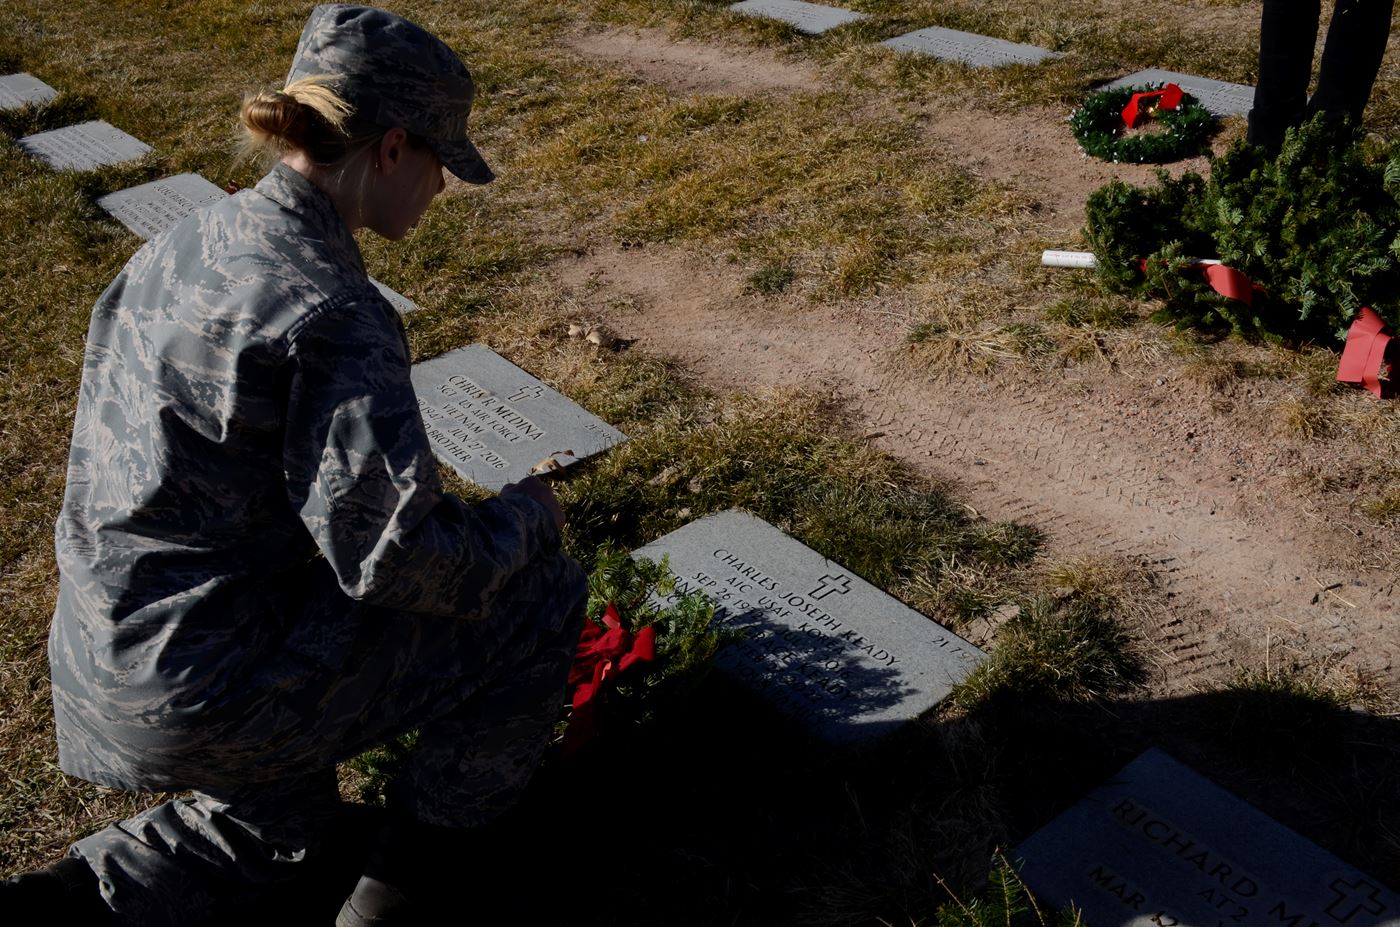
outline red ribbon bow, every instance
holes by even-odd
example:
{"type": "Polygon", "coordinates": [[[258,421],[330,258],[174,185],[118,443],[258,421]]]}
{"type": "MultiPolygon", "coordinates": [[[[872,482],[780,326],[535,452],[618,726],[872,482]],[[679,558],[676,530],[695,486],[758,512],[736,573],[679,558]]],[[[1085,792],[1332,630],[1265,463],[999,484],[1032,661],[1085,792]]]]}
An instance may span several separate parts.
{"type": "Polygon", "coordinates": [[[1363,386],[1379,398],[1385,398],[1395,393],[1395,382],[1389,377],[1383,380],[1380,373],[1394,344],[1392,331],[1372,309],[1364,307],[1349,328],[1345,345],[1340,358],[1337,376],[1339,382],[1363,386]]]}
{"type": "Polygon", "coordinates": [[[1156,100],[1156,109],[1176,109],[1180,104],[1184,95],[1182,89],[1174,83],[1169,83],[1163,88],[1156,91],[1146,91],[1133,94],[1121,115],[1126,126],[1131,128],[1138,124],[1139,119],[1144,115],[1143,108],[1148,101],[1156,100]]]}
{"type": "Polygon", "coordinates": [[[603,616],[604,627],[600,627],[592,621],[586,620],[567,683],[571,698],[572,711],[561,747],[561,755],[569,755],[591,740],[596,732],[598,699],[604,684],[637,665],[654,663],[655,659],[655,628],[651,626],[640,629],[634,636],[623,628],[615,605],[609,602],[603,616]]]}

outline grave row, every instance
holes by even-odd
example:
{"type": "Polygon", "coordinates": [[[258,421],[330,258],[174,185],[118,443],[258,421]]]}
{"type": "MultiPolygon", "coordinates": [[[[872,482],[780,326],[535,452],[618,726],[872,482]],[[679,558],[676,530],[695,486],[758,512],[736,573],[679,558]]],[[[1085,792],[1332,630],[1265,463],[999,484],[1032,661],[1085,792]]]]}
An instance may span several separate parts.
{"type": "MultiPolygon", "coordinates": [[[[941,27],[928,27],[886,40],[882,44],[897,51],[923,54],[976,67],[996,67],[1013,64],[1035,64],[1062,57],[1061,53],[1039,47],[941,27]]],[[[1200,99],[1205,108],[1219,115],[1246,115],[1252,106],[1253,87],[1159,69],[1146,69],[1108,84],[1110,88],[1174,82],[1200,99]]],[[[803,32],[817,34],[867,18],[865,14],[837,7],[795,0],[742,0],[728,7],[731,12],[782,21],[803,32]]]]}
{"type": "MultiPolygon", "coordinates": [[[[1400,900],[1378,880],[1350,866],[1158,750],[1149,750],[1102,786],[1027,839],[1013,853],[1026,883],[1038,897],[1058,907],[1074,904],[1094,927],[1224,927],[1235,924],[1298,927],[1395,927],[1400,900]]],[[[881,738],[933,708],[986,657],[978,648],[750,513],[729,511],[698,519],[638,549],[633,555],[667,563],[677,585],[670,599],[698,590],[716,607],[716,620],[745,631],[743,638],[717,655],[717,668],[754,692],[807,733],[829,743],[855,747],[881,738]]],[[[436,452],[463,476],[492,487],[519,474],[540,449],[568,443],[582,457],[626,438],[482,346],[474,345],[416,365],[413,376],[436,452]],[[497,441],[490,452],[462,445],[470,440],[497,441]]]]}
{"type": "MultiPolygon", "coordinates": [[[[155,237],[204,205],[226,197],[228,193],[198,174],[180,174],[101,196],[96,203],[143,240],[155,237]]],[[[134,160],[152,151],[150,146],[104,121],[92,121],[30,135],[17,140],[21,149],[58,170],[90,170],[134,160]]],[[[27,73],[0,76],[0,109],[41,104],[55,98],[58,91],[27,73]]],[[[417,310],[417,304],[371,277],[371,281],[400,314],[417,310]]]]}
{"type": "MultiPolygon", "coordinates": [[[[1372,927],[1396,924],[1400,900],[1388,889],[1159,751],[1151,750],[1021,844],[1015,853],[1026,882],[1043,900],[1058,906],[1075,904],[1095,927],[1222,927],[1232,923],[1320,927],[1372,927]]],[[[933,708],[986,657],[978,648],[750,513],[729,511],[695,520],[637,550],[634,555],[667,562],[676,579],[676,595],[698,590],[715,604],[717,620],[746,631],[742,639],[719,654],[718,667],[816,738],[839,745],[859,745],[883,737],[933,708]]],[[[429,441],[438,457],[464,478],[493,490],[524,477],[545,461],[564,468],[627,439],[625,435],[483,345],[471,345],[414,365],[411,374],[429,441]]],[[[228,195],[198,175],[184,174],[110,194],[98,202],[140,236],[156,236],[201,206],[228,195]]],[[[0,104],[43,101],[46,90],[26,74],[0,79],[0,104]]],[[[116,148],[111,138],[85,128],[83,136],[116,148]]],[[[31,140],[26,148],[43,156],[55,146],[31,140]]],[[[403,312],[413,305],[384,287],[403,312]]]]}
{"type": "MultiPolygon", "coordinates": [[[[643,552],[657,559],[668,554],[682,589],[698,588],[720,599],[722,617],[752,632],[721,661],[730,671],[775,698],[779,705],[818,734],[838,743],[870,739],[934,706],[983,656],[976,648],[752,516],[735,512],[689,524],[643,552]]],[[[525,477],[548,460],[550,468],[569,466],[625,440],[627,436],[482,345],[471,345],[414,365],[411,375],[427,435],[437,456],[464,478],[493,491],[525,477]]],[[[181,174],[103,196],[98,203],[143,239],[157,236],[197,209],[229,195],[199,175],[181,174]]],[[[377,283],[402,312],[415,308],[406,299],[377,283]]]]}

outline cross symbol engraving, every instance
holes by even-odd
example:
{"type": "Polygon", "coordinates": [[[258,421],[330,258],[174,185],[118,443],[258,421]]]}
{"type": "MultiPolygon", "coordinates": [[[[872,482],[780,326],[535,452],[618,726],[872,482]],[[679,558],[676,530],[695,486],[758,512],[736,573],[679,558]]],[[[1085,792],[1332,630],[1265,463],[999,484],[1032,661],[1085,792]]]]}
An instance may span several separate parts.
{"type": "Polygon", "coordinates": [[[1386,911],[1386,905],[1379,900],[1379,887],[1362,878],[1353,883],[1348,883],[1339,877],[1331,883],[1330,888],[1338,897],[1324,909],[1328,916],[1340,924],[1348,923],[1354,915],[1362,911],[1372,915],[1378,915],[1386,911]]]}
{"type": "Polygon", "coordinates": [[[834,592],[843,595],[850,591],[850,578],[844,575],[831,576],[827,575],[821,578],[817,587],[808,594],[812,599],[820,600],[834,592]]]}
{"type": "Polygon", "coordinates": [[[513,395],[509,397],[509,401],[513,402],[528,399],[537,399],[541,397],[542,393],[542,387],[536,384],[523,386],[513,395]]]}

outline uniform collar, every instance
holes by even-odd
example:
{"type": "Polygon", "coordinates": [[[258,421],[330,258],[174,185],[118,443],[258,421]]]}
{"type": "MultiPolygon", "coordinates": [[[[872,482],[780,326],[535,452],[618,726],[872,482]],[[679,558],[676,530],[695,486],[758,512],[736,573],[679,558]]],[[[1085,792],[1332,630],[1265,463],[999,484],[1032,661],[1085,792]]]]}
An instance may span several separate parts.
{"type": "Polygon", "coordinates": [[[358,245],[330,198],[319,188],[297,171],[282,163],[277,163],[267,175],[258,182],[254,189],[284,208],[298,215],[311,226],[314,236],[326,242],[333,252],[361,271],[364,267],[358,245]]]}

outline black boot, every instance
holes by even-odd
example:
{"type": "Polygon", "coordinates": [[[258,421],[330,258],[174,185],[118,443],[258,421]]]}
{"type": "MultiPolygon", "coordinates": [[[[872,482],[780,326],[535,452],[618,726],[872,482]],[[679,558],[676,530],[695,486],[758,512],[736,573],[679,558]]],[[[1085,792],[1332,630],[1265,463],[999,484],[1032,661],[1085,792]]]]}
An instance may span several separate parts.
{"type": "Polygon", "coordinates": [[[0,911],[4,912],[4,923],[17,925],[40,924],[77,924],[103,927],[114,923],[113,913],[100,894],[98,878],[86,861],[76,857],[68,857],[43,869],[23,874],[0,883],[0,911]]]}
{"type": "Polygon", "coordinates": [[[344,903],[336,920],[336,927],[404,927],[429,923],[429,913],[438,909],[437,901],[454,889],[452,882],[451,862],[471,856],[469,846],[476,844],[480,837],[478,831],[431,826],[402,816],[392,816],[384,827],[355,889],[344,903]]]}

